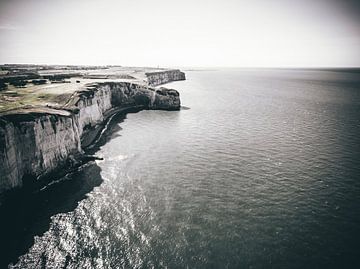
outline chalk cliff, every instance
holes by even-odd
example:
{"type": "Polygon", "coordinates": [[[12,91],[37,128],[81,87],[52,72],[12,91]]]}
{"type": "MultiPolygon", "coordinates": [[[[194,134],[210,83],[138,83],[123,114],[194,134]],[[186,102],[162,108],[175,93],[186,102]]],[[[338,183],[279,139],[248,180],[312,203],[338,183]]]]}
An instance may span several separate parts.
{"type": "MultiPolygon", "coordinates": [[[[30,185],[54,171],[65,167],[72,161],[74,157],[82,154],[81,140],[84,135],[91,127],[103,122],[108,117],[120,109],[135,107],[141,109],[180,110],[180,104],[179,93],[175,90],[163,88],[155,89],[143,84],[138,84],[127,82],[103,82],[89,84],[83,90],[75,92],[66,105],[60,108],[43,107],[39,108],[33,107],[0,114],[0,193],[24,185],[30,185]]],[[[156,85],[174,80],[185,79],[182,72],[176,71],[163,74],[158,73],[147,75],[151,85],[156,85]]]]}
{"type": "Polygon", "coordinates": [[[166,83],[170,81],[174,81],[185,80],[185,73],[177,69],[173,69],[175,70],[170,70],[154,72],[145,73],[145,74],[147,77],[147,78],[149,85],[155,86],[160,85],[166,83]]]}

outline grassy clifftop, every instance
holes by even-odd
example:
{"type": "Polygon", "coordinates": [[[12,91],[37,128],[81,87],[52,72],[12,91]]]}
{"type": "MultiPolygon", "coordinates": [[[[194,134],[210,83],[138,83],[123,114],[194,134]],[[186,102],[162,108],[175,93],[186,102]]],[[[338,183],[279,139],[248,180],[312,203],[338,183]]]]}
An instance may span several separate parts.
{"type": "Polygon", "coordinates": [[[170,71],[167,69],[150,68],[136,67],[106,66],[99,67],[79,66],[18,65],[0,65],[0,82],[1,86],[0,91],[0,114],[16,113],[16,111],[29,109],[33,111],[37,109],[48,108],[61,109],[65,107],[75,92],[86,89],[88,84],[96,82],[106,82],[110,81],[119,82],[124,81],[144,85],[149,85],[149,75],[154,74],[159,74],[170,71]]]}

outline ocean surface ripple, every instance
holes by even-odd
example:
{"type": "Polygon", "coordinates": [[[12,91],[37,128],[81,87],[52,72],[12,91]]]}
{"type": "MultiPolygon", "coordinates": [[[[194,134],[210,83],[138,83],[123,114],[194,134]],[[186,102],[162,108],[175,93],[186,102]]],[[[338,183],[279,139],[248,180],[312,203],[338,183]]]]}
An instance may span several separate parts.
{"type": "MultiPolygon", "coordinates": [[[[359,265],[360,213],[360,73],[319,70],[228,70],[187,71],[187,80],[167,85],[180,91],[183,105],[191,108],[180,112],[147,111],[131,114],[122,122],[115,122],[109,131],[107,140],[96,153],[105,160],[96,162],[97,169],[87,167],[72,176],[73,182],[85,177],[84,185],[99,172],[103,182],[91,190],[70,210],[59,211],[51,215],[48,230],[35,235],[34,244],[9,268],[355,268],[359,265]]],[[[35,219],[30,229],[34,229],[38,223],[35,219]]]]}

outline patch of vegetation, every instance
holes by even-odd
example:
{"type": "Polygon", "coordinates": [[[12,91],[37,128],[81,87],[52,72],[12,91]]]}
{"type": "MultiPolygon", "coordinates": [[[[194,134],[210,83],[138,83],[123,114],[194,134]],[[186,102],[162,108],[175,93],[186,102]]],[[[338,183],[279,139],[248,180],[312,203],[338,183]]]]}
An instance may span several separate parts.
{"type": "Polygon", "coordinates": [[[27,83],[27,81],[25,80],[14,80],[10,82],[9,83],[9,84],[14,86],[17,87],[25,87],[27,83]]]}
{"type": "Polygon", "coordinates": [[[3,83],[8,83],[11,85],[18,87],[22,87],[26,85],[28,79],[34,79],[36,75],[34,74],[33,76],[27,75],[11,76],[7,76],[0,79],[0,84],[3,83]]]}
{"type": "Polygon", "coordinates": [[[45,79],[38,79],[36,80],[32,80],[31,82],[35,85],[40,85],[48,83],[47,82],[47,80],[45,79]]]}
{"type": "Polygon", "coordinates": [[[7,89],[7,84],[4,82],[0,81],[0,91],[7,89]]]}
{"type": "Polygon", "coordinates": [[[57,74],[55,75],[44,75],[43,78],[45,79],[49,79],[51,81],[63,81],[67,78],[70,78],[74,75],[70,74],[57,74]]]}

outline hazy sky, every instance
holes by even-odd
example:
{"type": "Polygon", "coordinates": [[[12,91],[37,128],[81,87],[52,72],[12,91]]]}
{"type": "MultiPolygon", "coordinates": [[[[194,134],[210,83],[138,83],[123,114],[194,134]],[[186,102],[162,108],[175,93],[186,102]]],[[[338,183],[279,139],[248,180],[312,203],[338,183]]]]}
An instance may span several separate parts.
{"type": "Polygon", "coordinates": [[[114,64],[138,66],[227,66],[231,67],[242,66],[303,66],[360,66],[360,1],[338,0],[247,0],[98,0],[0,0],[0,63],[98,64],[114,64]]]}

